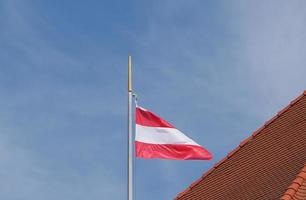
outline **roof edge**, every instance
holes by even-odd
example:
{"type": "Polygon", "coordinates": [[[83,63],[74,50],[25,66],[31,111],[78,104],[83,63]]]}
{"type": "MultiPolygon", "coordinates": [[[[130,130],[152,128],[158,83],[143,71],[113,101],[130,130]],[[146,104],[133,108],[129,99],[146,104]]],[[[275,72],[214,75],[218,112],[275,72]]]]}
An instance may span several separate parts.
{"type": "MultiPolygon", "coordinates": [[[[264,123],[264,125],[259,128],[255,131],[250,136],[245,139],[234,149],[228,153],[226,157],[225,157],[219,161],[211,168],[203,174],[200,178],[196,179],[192,184],[183,191],[178,194],[174,199],[174,200],[178,200],[183,196],[195,186],[202,180],[208,176],[217,168],[221,165],[227,160],[235,154],[244,146],[257,136],[259,134],[268,126],[287,111],[291,107],[301,100],[305,95],[306,97],[306,90],[304,90],[303,93],[289,103],[290,104],[278,112],[277,113],[276,115],[269,120],[264,123]]],[[[289,199],[283,199],[286,200],[291,200],[289,199]]],[[[306,169],[306,164],[305,167],[306,169]]]]}
{"type": "Polygon", "coordinates": [[[293,181],[291,185],[289,186],[284,194],[280,199],[281,200],[292,200],[294,197],[296,193],[304,181],[306,181],[306,163],[300,172],[293,181]]]}

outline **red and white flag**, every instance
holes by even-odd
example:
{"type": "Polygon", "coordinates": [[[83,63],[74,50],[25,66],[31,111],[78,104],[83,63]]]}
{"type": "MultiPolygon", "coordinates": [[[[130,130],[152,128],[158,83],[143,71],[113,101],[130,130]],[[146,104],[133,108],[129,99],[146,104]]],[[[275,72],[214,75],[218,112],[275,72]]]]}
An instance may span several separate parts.
{"type": "Polygon", "coordinates": [[[163,119],[151,112],[141,107],[137,106],[136,109],[136,137],[135,141],[136,145],[136,157],[144,158],[148,159],[157,158],[165,159],[184,160],[209,160],[212,158],[212,154],[188,137],[181,132],[172,125],[163,119]]]}

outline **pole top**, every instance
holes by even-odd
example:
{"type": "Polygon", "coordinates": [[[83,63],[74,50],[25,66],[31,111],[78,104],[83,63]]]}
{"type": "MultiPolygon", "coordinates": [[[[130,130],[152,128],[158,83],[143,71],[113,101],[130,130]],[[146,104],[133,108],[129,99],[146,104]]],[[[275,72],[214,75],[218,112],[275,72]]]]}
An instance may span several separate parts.
{"type": "Polygon", "coordinates": [[[132,92],[132,60],[131,56],[128,56],[128,92],[132,92]]]}

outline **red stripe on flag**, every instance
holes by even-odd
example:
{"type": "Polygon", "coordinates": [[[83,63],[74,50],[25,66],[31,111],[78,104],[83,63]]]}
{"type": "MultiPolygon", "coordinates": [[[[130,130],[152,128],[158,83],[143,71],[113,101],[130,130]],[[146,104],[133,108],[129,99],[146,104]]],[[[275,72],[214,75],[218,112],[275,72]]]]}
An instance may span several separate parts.
{"type": "Polygon", "coordinates": [[[143,108],[136,107],[136,124],[142,125],[143,126],[158,127],[162,127],[175,128],[175,127],[163,119],[159,117],[153,113],[147,110],[141,109],[143,108]]]}
{"type": "Polygon", "coordinates": [[[184,160],[208,160],[212,159],[212,157],[211,153],[207,151],[207,150],[200,146],[193,145],[173,144],[152,144],[135,141],[136,151],[136,157],[144,158],[149,159],[156,158],[163,159],[184,160]]]}

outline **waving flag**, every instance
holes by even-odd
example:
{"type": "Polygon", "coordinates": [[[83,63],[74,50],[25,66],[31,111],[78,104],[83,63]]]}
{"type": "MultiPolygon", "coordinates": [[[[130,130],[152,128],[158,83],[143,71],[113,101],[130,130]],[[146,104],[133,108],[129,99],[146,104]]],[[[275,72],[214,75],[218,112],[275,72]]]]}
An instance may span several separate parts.
{"type": "Polygon", "coordinates": [[[212,157],[211,153],[209,152],[191,139],[185,135],[168,122],[151,112],[141,107],[137,106],[136,109],[136,137],[135,141],[136,147],[136,157],[151,159],[154,158],[168,159],[183,160],[210,160],[212,157]]]}

